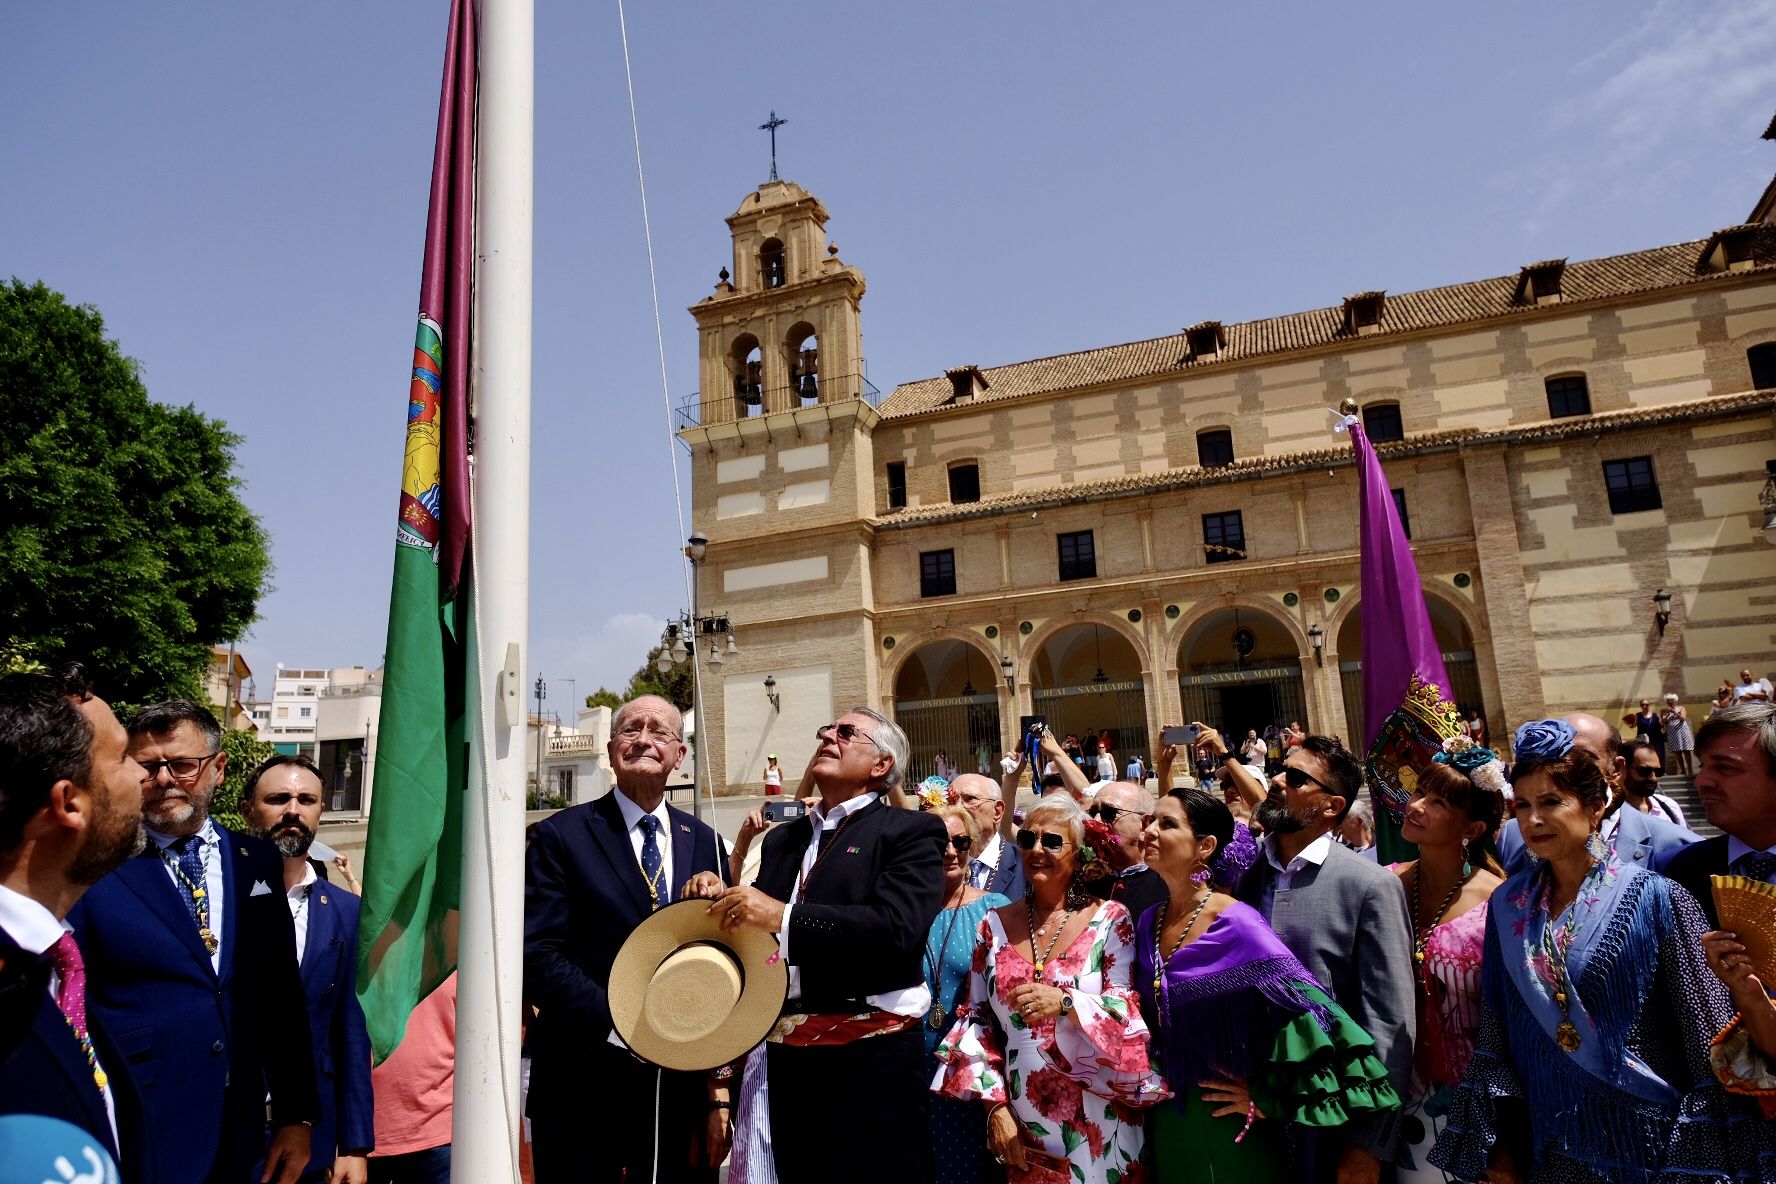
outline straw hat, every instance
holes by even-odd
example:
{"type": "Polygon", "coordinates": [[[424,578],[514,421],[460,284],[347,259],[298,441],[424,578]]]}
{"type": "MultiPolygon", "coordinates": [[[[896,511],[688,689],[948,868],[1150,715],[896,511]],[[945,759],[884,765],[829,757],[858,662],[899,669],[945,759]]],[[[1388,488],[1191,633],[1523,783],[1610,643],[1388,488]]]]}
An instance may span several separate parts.
{"type": "Polygon", "coordinates": [[[778,958],[776,936],[753,930],[721,931],[718,917],[709,916],[707,900],[684,900],[659,909],[632,932],[613,962],[608,982],[610,1010],[616,1032],[634,1053],[664,1069],[699,1072],[733,1061],[757,1045],[779,1017],[788,990],[787,966],[778,958]]]}

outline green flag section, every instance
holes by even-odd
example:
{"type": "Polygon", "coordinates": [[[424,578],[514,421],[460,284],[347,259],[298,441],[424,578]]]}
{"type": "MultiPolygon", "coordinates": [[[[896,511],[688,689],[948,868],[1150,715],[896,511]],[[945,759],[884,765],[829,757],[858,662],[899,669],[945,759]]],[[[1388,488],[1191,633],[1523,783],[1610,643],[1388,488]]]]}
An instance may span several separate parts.
{"type": "Polygon", "coordinates": [[[473,0],[452,0],[433,170],[417,332],[409,391],[388,633],[364,868],[358,956],[358,991],[377,1063],[399,1044],[414,1006],[448,977],[456,967],[468,738],[478,716],[467,692],[473,658],[467,412],[473,235],[475,35],[473,0]]]}

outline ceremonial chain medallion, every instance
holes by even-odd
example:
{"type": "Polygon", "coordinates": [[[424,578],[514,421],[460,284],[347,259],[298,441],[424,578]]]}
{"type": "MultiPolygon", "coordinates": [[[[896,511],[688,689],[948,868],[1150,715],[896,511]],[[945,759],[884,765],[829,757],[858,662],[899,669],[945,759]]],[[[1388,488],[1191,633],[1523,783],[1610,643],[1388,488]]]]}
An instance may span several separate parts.
{"type": "Polygon", "coordinates": [[[1472,875],[1472,870],[1460,878],[1450,889],[1427,925],[1421,922],[1420,905],[1420,891],[1422,879],[1422,860],[1413,870],[1412,918],[1414,929],[1414,962],[1420,966],[1425,962],[1428,939],[1472,875]]]}
{"type": "Polygon", "coordinates": [[[1558,926],[1560,933],[1556,935],[1556,918],[1552,913],[1552,886],[1551,882],[1543,895],[1544,924],[1541,941],[1543,951],[1548,959],[1554,982],[1554,1000],[1560,1011],[1561,1019],[1555,1031],[1555,1042],[1565,1053],[1574,1054],[1582,1044],[1581,1034],[1569,1017],[1569,995],[1570,983],[1567,960],[1578,922],[1577,910],[1578,894],[1567,907],[1565,922],[1558,926]]]}
{"type": "Polygon", "coordinates": [[[1212,890],[1206,892],[1190,916],[1169,953],[1163,950],[1163,937],[1169,905],[1169,898],[1161,902],[1155,923],[1154,938],[1155,971],[1154,978],[1154,995],[1158,1020],[1161,1025],[1165,1024],[1166,1010],[1164,979],[1164,968],[1170,957],[1175,955],[1193,926],[1201,915],[1213,894],[1212,890]]]}
{"type": "Polygon", "coordinates": [[[934,956],[928,942],[926,949],[927,965],[933,985],[933,1000],[926,1018],[927,1025],[934,1031],[943,1031],[948,1015],[940,994],[942,987],[942,957],[947,948],[962,907],[961,900],[965,896],[968,885],[965,878],[963,884],[958,891],[955,906],[948,906],[951,914],[945,929],[944,936],[934,956]]]}
{"type": "MultiPolygon", "coordinates": [[[[201,941],[209,954],[214,955],[219,947],[219,939],[211,926],[211,915],[207,890],[204,883],[194,883],[178,864],[176,858],[168,858],[166,848],[161,851],[163,860],[186,891],[192,902],[201,941]]],[[[206,883],[209,863],[208,844],[203,844],[204,850],[203,859],[206,883]]]]}
{"type": "MultiPolygon", "coordinates": [[[[1036,924],[1036,918],[1033,900],[1027,899],[1026,904],[1030,936],[1032,959],[1036,980],[1041,981],[1046,966],[1073,912],[1072,908],[1066,908],[1062,912],[1054,934],[1049,940],[1046,949],[1039,953],[1036,946],[1037,936],[1047,931],[1047,923],[1039,930],[1036,924]]],[[[1049,922],[1053,922],[1055,917],[1051,914],[1049,922]]]]}

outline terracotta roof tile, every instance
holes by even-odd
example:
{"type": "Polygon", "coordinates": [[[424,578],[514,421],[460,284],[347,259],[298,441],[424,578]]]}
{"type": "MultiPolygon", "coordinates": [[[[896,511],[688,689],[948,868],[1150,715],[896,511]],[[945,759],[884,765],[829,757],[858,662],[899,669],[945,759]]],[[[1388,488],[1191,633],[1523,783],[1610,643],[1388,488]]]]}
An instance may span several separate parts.
{"type": "MultiPolygon", "coordinates": [[[[1175,374],[1344,341],[1373,343],[1395,333],[1541,314],[1548,309],[1516,301],[1520,274],[1387,296],[1379,331],[1357,338],[1345,331],[1342,305],[1224,326],[1225,346],[1213,356],[1188,360],[1185,333],[981,369],[988,386],[970,406],[1106,383],[1175,374]]],[[[1709,282],[1727,274],[1740,277],[1747,273],[1697,272],[1707,240],[1696,240],[1623,255],[1565,264],[1561,287],[1563,306],[1709,282]]],[[[899,385],[878,407],[884,420],[914,416],[944,407],[951,400],[951,382],[939,375],[899,385]]],[[[1751,271],[1776,270],[1776,225],[1758,225],[1751,271]]]]}

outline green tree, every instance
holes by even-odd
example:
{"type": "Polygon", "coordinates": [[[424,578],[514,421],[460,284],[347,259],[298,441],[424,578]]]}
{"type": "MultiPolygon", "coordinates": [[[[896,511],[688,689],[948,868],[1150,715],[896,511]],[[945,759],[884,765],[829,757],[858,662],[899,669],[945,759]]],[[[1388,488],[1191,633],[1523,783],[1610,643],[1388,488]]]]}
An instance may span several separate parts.
{"type": "Polygon", "coordinates": [[[211,816],[221,825],[237,831],[244,831],[248,829],[240,813],[240,801],[246,779],[258,766],[277,752],[275,744],[258,740],[252,731],[224,729],[220,748],[227,756],[223,784],[217,788],[211,807],[211,816]]]}
{"type": "Polygon", "coordinates": [[[135,363],[107,338],[97,309],[71,306],[52,289],[16,279],[0,287],[0,552],[0,601],[9,620],[8,647],[35,661],[84,660],[106,698],[139,703],[198,691],[212,645],[238,640],[255,618],[258,598],[267,591],[270,564],[264,531],[239,498],[234,452],[240,438],[190,406],[174,407],[151,400],[135,363]]]}
{"type": "Polygon", "coordinates": [[[621,705],[624,700],[618,693],[601,686],[598,690],[586,696],[584,705],[588,708],[593,708],[601,706],[609,708],[614,711],[621,705]]]}
{"type": "Polygon", "coordinates": [[[682,711],[691,709],[693,705],[693,658],[674,664],[663,674],[656,669],[656,662],[664,647],[657,645],[650,649],[644,662],[631,678],[623,696],[624,702],[643,695],[652,695],[664,698],[682,711]]]}

